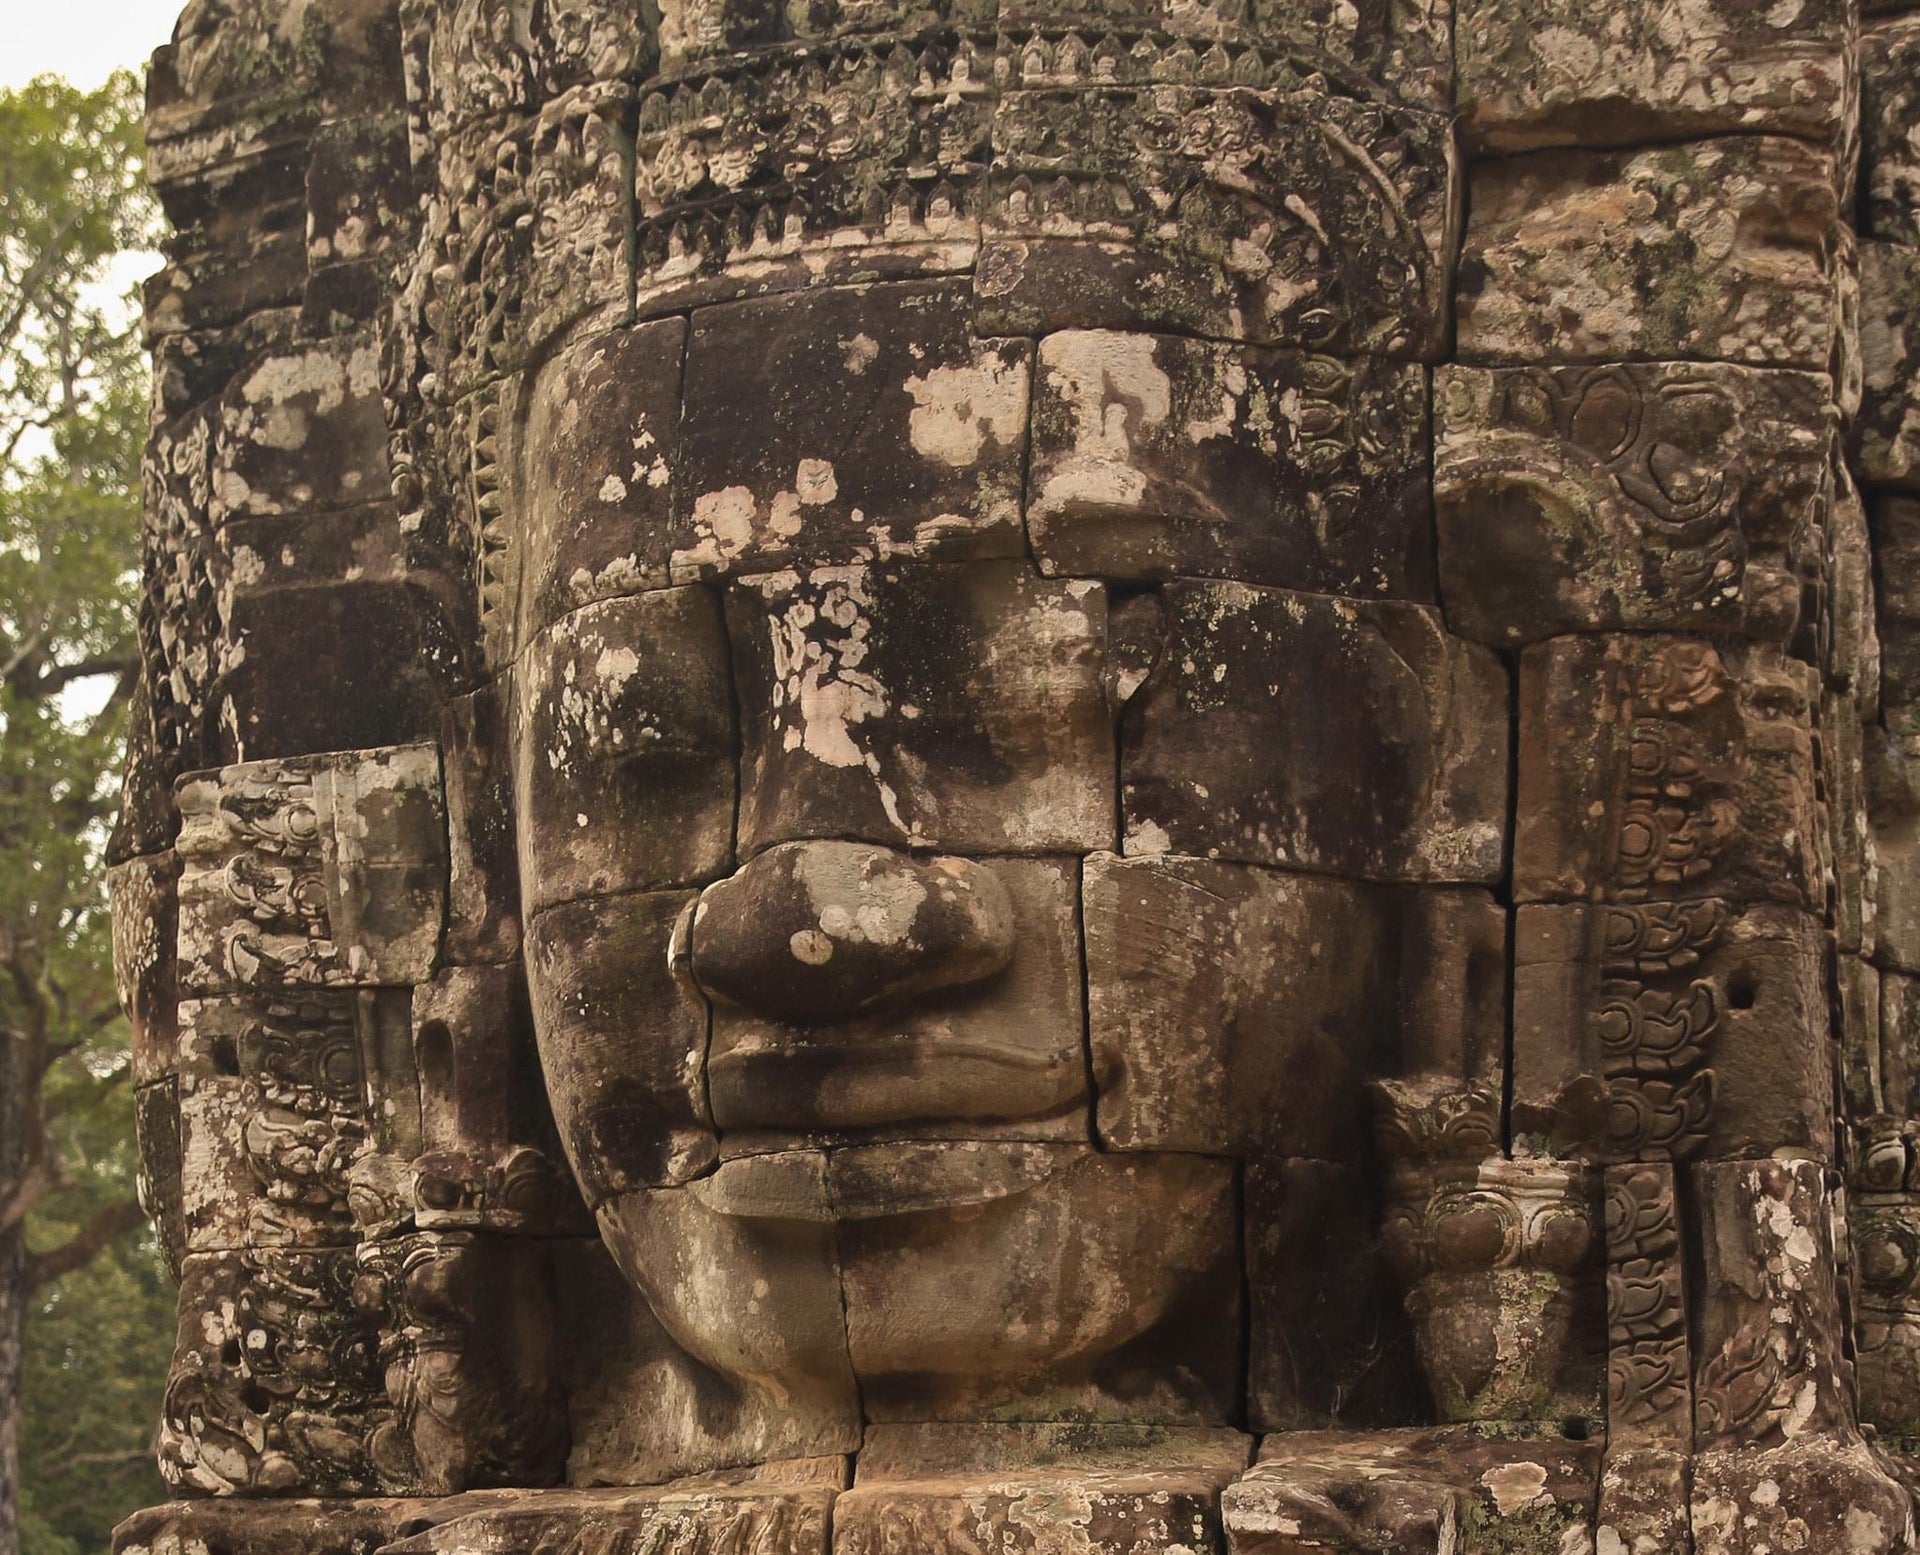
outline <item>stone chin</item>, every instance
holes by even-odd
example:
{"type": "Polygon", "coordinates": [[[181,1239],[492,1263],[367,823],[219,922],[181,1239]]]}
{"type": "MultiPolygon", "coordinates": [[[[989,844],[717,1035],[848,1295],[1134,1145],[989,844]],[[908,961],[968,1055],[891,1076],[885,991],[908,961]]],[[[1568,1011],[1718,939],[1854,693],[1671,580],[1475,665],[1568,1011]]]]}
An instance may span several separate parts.
{"type": "Polygon", "coordinates": [[[795,1397],[834,1391],[853,1373],[871,1413],[894,1396],[942,1411],[1008,1410],[1013,1418],[1094,1415],[1173,1421],[1224,1420],[1232,1406],[1232,1386],[1214,1387],[1215,1354],[1239,1347],[1233,1252],[1237,1242],[1231,1165],[1199,1156],[1101,1153],[1084,1144],[901,1142],[739,1157],[685,1188],[640,1190],[608,1202],[598,1213],[603,1237],[664,1328],[691,1356],[717,1371],[795,1397]],[[1188,1301],[1204,1303],[1215,1319],[1203,1335],[1180,1316],[1188,1301]],[[1125,1380],[1135,1367],[1154,1384],[1138,1391],[1125,1380]]]}

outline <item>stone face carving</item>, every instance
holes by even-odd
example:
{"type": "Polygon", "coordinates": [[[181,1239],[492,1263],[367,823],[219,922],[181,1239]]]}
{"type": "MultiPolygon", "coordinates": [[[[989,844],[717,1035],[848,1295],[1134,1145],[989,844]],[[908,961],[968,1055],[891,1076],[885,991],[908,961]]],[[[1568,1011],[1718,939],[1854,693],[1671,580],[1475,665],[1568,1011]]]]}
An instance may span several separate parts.
{"type": "Polygon", "coordinates": [[[160,1456],[177,1501],[123,1526],[122,1555],[664,1555],[1781,1555],[1911,1555],[1920,1460],[1920,829],[1914,278],[1920,275],[1913,0],[1607,0],[782,0],[242,0],[192,9],[152,75],[151,165],[176,233],[146,302],[155,366],[137,698],[109,878],[147,1203],[182,1295],[160,1456]]]}

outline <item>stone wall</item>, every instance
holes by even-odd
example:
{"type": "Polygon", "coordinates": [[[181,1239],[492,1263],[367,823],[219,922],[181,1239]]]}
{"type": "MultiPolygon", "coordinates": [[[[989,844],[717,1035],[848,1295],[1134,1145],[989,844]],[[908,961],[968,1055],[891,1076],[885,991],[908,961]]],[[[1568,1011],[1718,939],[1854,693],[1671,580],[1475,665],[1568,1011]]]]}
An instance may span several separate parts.
{"type": "Polygon", "coordinates": [[[144,676],[111,872],[121,990],[135,1029],[144,1198],[182,1292],[160,1459],[178,1499],[123,1525],[118,1551],[1091,1552],[1858,1555],[1911,1550],[1920,1457],[1920,437],[1920,10],[1860,0],[664,0],[219,0],[191,7],[150,75],[151,167],[175,232],[146,302],[156,384],[146,474],[144,676]],[[858,1043],[909,1053],[909,1083],[844,1063],[858,1043]]]}

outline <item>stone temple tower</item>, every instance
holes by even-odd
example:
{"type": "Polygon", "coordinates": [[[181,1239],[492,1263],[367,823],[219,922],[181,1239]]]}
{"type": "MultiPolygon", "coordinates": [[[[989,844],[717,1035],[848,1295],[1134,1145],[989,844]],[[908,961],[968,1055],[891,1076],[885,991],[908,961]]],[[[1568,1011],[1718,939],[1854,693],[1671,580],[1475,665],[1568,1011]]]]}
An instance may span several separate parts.
{"type": "Polygon", "coordinates": [[[1889,1555],[1914,1551],[1920,1411],[1920,8],[1881,0],[193,0],[150,75],[151,165],[175,234],[146,306],[156,379],[146,476],[144,674],[111,873],[122,994],[135,1026],[145,1198],[181,1290],[160,1457],[176,1498],[122,1525],[121,1555],[1889,1555]]]}

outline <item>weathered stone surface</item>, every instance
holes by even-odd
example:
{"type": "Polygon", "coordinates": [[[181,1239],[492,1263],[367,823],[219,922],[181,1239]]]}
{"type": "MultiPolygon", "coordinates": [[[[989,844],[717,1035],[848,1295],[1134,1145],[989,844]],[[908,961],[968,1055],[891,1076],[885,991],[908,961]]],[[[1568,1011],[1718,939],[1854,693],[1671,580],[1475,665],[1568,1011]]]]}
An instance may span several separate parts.
{"type": "Polygon", "coordinates": [[[636,1187],[685,1181],[712,1166],[716,1152],[706,1088],[705,1064],[709,1038],[708,1010],[696,991],[675,977],[667,956],[676,921],[694,905],[692,892],[643,892],[558,905],[535,916],[529,930],[527,966],[542,1067],[568,1160],[590,1204],[636,1187]]]}
{"type": "Polygon", "coordinates": [[[795,837],[833,836],[912,847],[986,853],[1080,851],[1113,845],[1113,734],[1100,679],[1107,643],[1106,595],[1097,583],[1037,580],[1022,562],[981,563],[961,567],[865,566],[770,574],[735,586],[727,604],[741,717],[743,774],[738,830],[742,854],[795,837]]]}
{"type": "Polygon", "coordinates": [[[173,1501],[133,1513],[113,1530],[113,1555],[168,1555],[173,1550],[204,1549],[211,1555],[371,1555],[390,1540],[412,1506],[404,1501],[288,1498],[267,1501],[206,1499],[173,1501]]]}
{"type": "Polygon", "coordinates": [[[1834,501],[1829,463],[1836,414],[1825,375],[1763,371],[1723,364],[1634,363],[1584,368],[1442,368],[1436,376],[1436,493],[1442,590],[1450,627],[1468,637],[1507,646],[1574,631],[1677,630],[1788,640],[1801,623],[1804,594],[1820,570],[1822,534],[1834,501]]]}
{"type": "Polygon", "coordinates": [[[432,746],[410,746],[285,761],[241,764],[191,778],[180,786],[180,982],[182,989],[202,994],[246,988],[404,984],[425,978],[437,953],[446,895],[446,838],[438,758],[432,746]]]}
{"type": "MultiPolygon", "coordinates": [[[[1703,1280],[1698,1287],[1695,1449],[1740,1452],[1847,1429],[1852,1411],[1836,1272],[1841,1251],[1835,1244],[1832,1182],[1827,1168],[1811,1160],[1700,1161],[1687,1169],[1702,1221],[1703,1280]]],[[[1711,1491],[1704,1457],[1696,1467],[1695,1506],[1711,1491]]]]}
{"type": "MultiPolygon", "coordinates": [[[[671,485],[678,458],[686,322],[671,318],[591,337],[556,355],[525,383],[524,396],[506,399],[513,421],[503,428],[496,409],[493,436],[509,446],[495,453],[496,473],[476,456],[476,505],[505,558],[499,567],[503,613],[519,615],[518,642],[526,642],[581,606],[662,586],[667,582],[671,485]]],[[[482,425],[476,445],[483,448],[488,429],[482,425]]]]}
{"type": "Polygon", "coordinates": [[[1027,516],[1035,553],[1047,573],[1132,577],[1208,575],[1358,597],[1433,598],[1424,381],[1419,368],[1115,331],[1067,331],[1048,336],[1039,347],[1027,516]]]}
{"type": "MultiPolygon", "coordinates": [[[[692,1413],[693,1430],[662,1431],[671,1416],[642,1423],[642,1433],[665,1437],[668,1451],[698,1450],[701,1436],[737,1430],[747,1438],[804,1439],[804,1451],[851,1450],[858,1442],[862,1406],[851,1364],[835,1223],[830,1215],[825,1152],[786,1152],[730,1163],[687,1187],[640,1189],[608,1199],[599,1210],[603,1238],[662,1335],[653,1364],[670,1379],[666,1400],[692,1413]],[[699,1370],[675,1387],[688,1357],[699,1370]],[[777,1303],[756,1293],[779,1291],[777,1303]]],[[[718,1463],[746,1461],[766,1453],[749,1451],[718,1463]]]]}
{"type": "Polygon", "coordinates": [[[449,1503],[428,1510],[432,1526],[385,1546],[385,1555],[465,1555],[471,1551],[672,1549],[678,1555],[725,1555],[745,1549],[777,1550],[783,1555],[828,1555],[833,1489],[719,1484],[535,1493],[449,1503]]]}
{"type": "Polygon", "coordinates": [[[1515,917],[1512,1127],[1516,1146],[1601,1160],[1682,1159],[1697,1154],[1744,1157],[1764,1148],[1790,1148],[1825,1158],[1832,1150],[1832,1065],[1827,1050],[1826,952],[1817,920],[1791,909],[1706,899],[1680,903],[1522,906],[1515,917]]]}
{"type": "Polygon", "coordinates": [[[1234,1470],[1172,1469],[1117,1471],[1066,1466],[1051,1472],[1030,1470],[976,1478],[958,1476],[857,1485],[839,1497],[834,1508],[834,1555],[879,1555],[892,1550],[968,1548],[999,1555],[1039,1548],[1071,1549],[1078,1555],[1141,1555],[1173,1549],[1216,1555],[1223,1549],[1218,1526],[1217,1497],[1234,1470]]]}
{"type": "Polygon", "coordinates": [[[1698,135],[1766,131],[1834,142],[1845,132],[1855,93],[1853,18],[1843,0],[1826,0],[1787,9],[1755,9],[1727,0],[1695,6],[1682,17],[1657,4],[1631,3],[1598,9],[1567,0],[1523,6],[1507,0],[1463,0],[1455,27],[1457,90],[1469,138],[1481,145],[1506,149],[1562,144],[1623,145],[1698,135]]]}
{"type": "Polygon", "coordinates": [[[355,1240],[349,1174],[357,1156],[372,1145],[373,1127],[355,996],[339,989],[280,995],[188,1000],[181,1007],[183,1058],[179,1092],[182,1148],[181,1182],[188,1250],[197,1253],[249,1247],[325,1245],[355,1240]]]}
{"type": "Polygon", "coordinates": [[[1920,524],[1909,503],[1912,3],[1852,2],[1401,0],[674,0],[655,14],[603,0],[237,0],[192,12],[154,70],[152,162],[174,230],[147,312],[157,371],[127,801],[109,850],[146,1201],[185,1284],[163,1453],[183,1492],[253,1497],[255,1521],[167,1509],[128,1534],[141,1555],[759,1551],[1429,1555],[1888,1555],[1912,1542],[1904,1490],[1858,1437],[1861,1404],[1919,1484],[1909,1256],[1920,1244],[1920,785],[1903,770],[1920,728],[1920,524]]]}
{"type": "MultiPolygon", "coordinates": [[[[1912,736],[1871,730],[1866,759],[1869,816],[1876,859],[1876,958],[1884,965],[1910,972],[1920,972],[1920,794],[1912,736]]],[[[1900,715],[1890,708],[1890,718],[1900,715]]]]}
{"type": "Polygon", "coordinates": [[[1631,152],[1549,151],[1490,161],[1475,168],[1470,196],[1471,215],[1459,275],[1458,327],[1460,355],[1474,361],[1718,360],[1823,371],[1828,367],[1838,325],[1838,200],[1833,156],[1800,142],[1774,137],[1724,139],[1631,152]]]}
{"type": "Polygon", "coordinates": [[[1630,1551],[1635,1555],[1684,1555],[1691,1549],[1690,1498],[1690,1462],[1685,1452],[1654,1447],[1610,1448],[1603,1463],[1595,1530],[1595,1548],[1630,1551]]]}
{"type": "Polygon", "coordinates": [[[1603,1300],[1604,1230],[1600,1219],[1600,1174],[1574,1163],[1491,1157],[1477,1162],[1403,1158],[1391,1186],[1381,1239],[1411,1321],[1415,1348],[1439,1417],[1448,1421],[1588,1421],[1598,1419],[1605,1362],[1597,1322],[1603,1300]]]}
{"type": "Polygon", "coordinates": [[[623,84],[581,86],[547,102],[531,117],[477,124],[435,148],[440,190],[427,206],[426,248],[435,256],[419,277],[423,353],[438,392],[450,400],[522,367],[570,329],[583,333],[623,322],[630,309],[631,218],[628,211],[633,147],[622,125],[631,94],[623,84]]]}
{"type": "Polygon", "coordinates": [[[1558,638],[1525,650],[1520,662],[1518,807],[1513,890],[1522,901],[1582,899],[1621,902],[1726,898],[1819,908],[1826,899],[1820,843],[1826,827],[1818,806],[1812,740],[1814,672],[1769,645],[1712,644],[1698,638],[1650,637],[1558,638]]]}
{"type": "Polygon", "coordinates": [[[1019,556],[1024,548],[1019,511],[1028,417],[1031,347],[1020,340],[981,340],[969,334],[970,294],[965,285],[930,283],[830,290],[706,309],[696,315],[687,364],[684,461],[674,489],[670,566],[675,581],[762,572],[790,565],[845,564],[895,558],[952,559],[1019,556]]]}
{"type": "MultiPolygon", "coordinates": [[[[1660,1488],[1670,1484],[1691,1443],[1693,1417],[1680,1206],[1673,1167],[1667,1162],[1609,1166],[1605,1173],[1607,1261],[1608,1358],[1607,1438],[1610,1450],[1608,1474],[1621,1515],[1642,1524],[1660,1507],[1660,1488]]],[[[1670,1514],[1681,1504],[1678,1497],[1665,1499],[1670,1514]]]]}
{"type": "Polygon", "coordinates": [[[1166,1424],[1228,1424],[1235,1411],[1242,1343],[1234,1176],[1229,1163],[1188,1155],[1107,1155],[1076,1144],[898,1144],[835,1151],[828,1179],[842,1270],[849,1350],[868,1420],[1096,1418],[1166,1424]]]}
{"type": "Polygon", "coordinates": [[[1864,27],[1860,40],[1862,162],[1865,178],[1861,235],[1920,246],[1920,141],[1915,140],[1920,121],[1920,17],[1892,17],[1864,27]]]}
{"type": "Polygon", "coordinates": [[[379,1361],[380,1313],[356,1306],[356,1257],[350,1247],[319,1250],[276,1249],[192,1255],[183,1262],[180,1330],[162,1409],[159,1450],[162,1473],[175,1490],[189,1494],[287,1495],[307,1488],[335,1496],[366,1493],[411,1476],[411,1460],[384,1387],[379,1361]]]}
{"type": "Polygon", "coordinates": [[[1869,241],[1860,244],[1860,350],[1864,380],[1863,410],[1852,435],[1859,474],[1866,481],[1920,488],[1920,328],[1913,323],[1920,310],[1920,249],[1869,241]]]}
{"type": "Polygon", "coordinates": [[[1414,1356],[1410,1327],[1377,1243],[1378,1194],[1362,1168],[1332,1162],[1254,1158],[1245,1167],[1242,1191],[1249,1331],[1248,1420],[1258,1432],[1312,1430],[1338,1421],[1351,1427],[1403,1425],[1425,1415],[1424,1382],[1414,1356]]]}
{"type": "Polygon", "coordinates": [[[177,1072],[179,1061],[177,962],[177,886],[181,869],[177,855],[170,852],[133,858],[109,868],[105,877],[112,916],[112,954],[117,996],[131,1031],[131,1077],[135,1086],[151,1083],[177,1072]]]}
{"type": "Polygon", "coordinates": [[[777,846],[702,894],[690,931],[691,974],[715,1005],[705,1079],[716,1123],[723,1129],[825,1129],[935,1125],[947,1130],[1001,1120],[1060,1118],[1076,1137],[1084,1133],[1087,1080],[1080,987],[1079,868],[1076,860],[938,858],[925,863],[870,845],[814,842],[777,846]]]}
{"type": "Polygon", "coordinates": [[[1592,1510],[1599,1474],[1598,1444],[1543,1436],[1506,1439],[1455,1429],[1374,1432],[1296,1432],[1268,1437],[1253,1470],[1222,1493],[1222,1514],[1230,1555],[1293,1555],[1306,1551],[1416,1555],[1435,1550],[1548,1552],[1587,1547],[1592,1537],[1592,1510]]]}
{"type": "Polygon", "coordinates": [[[162,1262],[177,1284],[187,1242],[182,1190],[182,1153],[181,1124],[177,1075],[137,1087],[134,1096],[134,1134],[137,1153],[136,1191],[140,1207],[153,1224],[162,1262]]]}
{"type": "Polygon", "coordinates": [[[222,403],[212,451],[211,517],[218,523],[230,517],[291,517],[303,512],[345,507],[386,499],[389,480],[386,458],[387,432],[379,394],[377,345],[369,337],[347,336],[302,350],[266,357],[235,378],[222,403]]]}
{"type": "Polygon", "coordinates": [[[1703,1452],[1695,1459],[1690,1512],[1695,1555],[1754,1555],[1783,1548],[1786,1541],[1804,1542],[1806,1549],[1842,1548],[1865,1555],[1888,1555],[1911,1548],[1915,1536],[1912,1497],[1882,1459],[1859,1440],[1841,1440],[1808,1434],[1763,1450],[1746,1447],[1703,1452]]]}
{"type": "Polygon", "coordinates": [[[1855,1270],[1856,1369],[1861,1417],[1890,1435],[1909,1438],[1920,1432],[1920,1261],[1920,1205],[1911,1194],[1859,1194],[1850,1198],[1849,1213],[1855,1270]]]}
{"type": "Polygon", "coordinates": [[[1420,1049],[1484,1050],[1504,1026],[1504,916],[1484,894],[1467,891],[1392,892],[1352,883],[1199,858],[1092,856],[1086,872],[1087,978],[1099,1136],[1107,1149],[1192,1151],[1323,1159],[1352,1156],[1362,1143],[1361,1081],[1396,1070],[1420,1049]]]}
{"type": "Polygon", "coordinates": [[[446,928],[441,947],[441,958],[452,965],[495,964],[511,959],[519,951],[522,930],[513,802],[508,703],[496,682],[449,705],[441,721],[439,743],[448,828],[448,892],[446,928]]]}
{"type": "Polygon", "coordinates": [[[1328,350],[1427,360],[1443,339],[1455,199],[1450,135],[1442,117],[1334,94],[1320,77],[1301,77],[1284,68],[1275,87],[1116,86],[1097,90],[1038,88],[1005,91],[993,106],[993,179],[986,193],[977,279],[981,328],[1001,334],[1041,333],[1064,328],[1147,328],[1328,350]]]}
{"type": "Polygon", "coordinates": [[[684,588],[601,602],[576,612],[534,641],[513,677],[514,784],[523,906],[528,913],[575,898],[697,882],[725,871],[731,858],[735,793],[735,731],[725,632],[717,602],[705,590],[684,588]]]}
{"type": "Polygon", "coordinates": [[[1508,698],[1504,676],[1492,654],[1448,636],[1436,611],[1395,603],[1358,603],[1239,585],[1180,581],[1165,589],[1166,629],[1158,663],[1128,715],[1121,764],[1127,854],[1169,851],[1338,872],[1369,880],[1489,881],[1503,870],[1508,698]],[[1344,716],[1354,706],[1377,710],[1364,723],[1344,716]]]}
{"type": "Polygon", "coordinates": [[[851,1452],[860,1442],[860,1420],[842,1390],[830,1390],[815,1408],[781,1395],[753,1377],[706,1367],[669,1337],[645,1299],[626,1279],[601,1241],[597,1238],[553,1242],[557,1361],[567,1405],[570,1442],[566,1480],[575,1486],[648,1484],[737,1465],[767,1462],[767,1474],[807,1455],[851,1452]]]}

